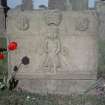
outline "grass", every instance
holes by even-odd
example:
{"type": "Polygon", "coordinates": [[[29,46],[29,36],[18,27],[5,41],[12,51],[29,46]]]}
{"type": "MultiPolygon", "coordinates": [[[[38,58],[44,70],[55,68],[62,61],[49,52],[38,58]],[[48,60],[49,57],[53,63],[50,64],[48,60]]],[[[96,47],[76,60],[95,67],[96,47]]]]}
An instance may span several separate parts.
{"type": "Polygon", "coordinates": [[[25,92],[21,92],[11,91],[5,90],[7,91],[3,91],[1,92],[0,90],[0,105],[86,105],[86,103],[90,105],[105,105],[105,97],[99,96],[100,97],[96,96],[88,95],[84,96],[78,95],[72,95],[68,96],[60,95],[56,95],[46,94],[48,95],[34,94],[25,92]]]}

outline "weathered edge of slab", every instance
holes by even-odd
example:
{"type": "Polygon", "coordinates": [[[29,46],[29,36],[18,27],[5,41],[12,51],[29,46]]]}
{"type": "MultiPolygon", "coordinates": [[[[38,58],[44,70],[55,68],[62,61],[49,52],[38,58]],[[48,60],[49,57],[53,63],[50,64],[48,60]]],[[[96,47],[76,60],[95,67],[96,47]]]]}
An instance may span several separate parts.
{"type": "Polygon", "coordinates": [[[96,80],[96,74],[71,74],[67,73],[69,74],[32,74],[34,75],[30,74],[19,74],[15,77],[20,80],[21,79],[42,79],[55,80],[96,80]]]}

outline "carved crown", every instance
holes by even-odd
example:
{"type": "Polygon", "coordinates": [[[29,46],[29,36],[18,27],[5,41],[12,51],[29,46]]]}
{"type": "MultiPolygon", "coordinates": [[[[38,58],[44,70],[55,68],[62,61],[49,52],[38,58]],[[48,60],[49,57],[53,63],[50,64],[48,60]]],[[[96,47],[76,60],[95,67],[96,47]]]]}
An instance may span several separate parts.
{"type": "Polygon", "coordinates": [[[51,25],[52,24],[56,25],[60,25],[60,24],[62,20],[62,13],[58,10],[51,10],[47,11],[47,13],[45,15],[45,20],[47,25],[51,25]]]}

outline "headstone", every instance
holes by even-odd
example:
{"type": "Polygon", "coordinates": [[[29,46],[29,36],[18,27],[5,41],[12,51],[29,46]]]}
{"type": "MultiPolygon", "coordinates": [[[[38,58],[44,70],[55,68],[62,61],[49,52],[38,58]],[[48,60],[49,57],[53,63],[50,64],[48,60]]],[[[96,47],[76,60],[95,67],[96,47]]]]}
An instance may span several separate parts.
{"type": "Polygon", "coordinates": [[[72,10],[78,11],[81,10],[87,10],[88,8],[88,0],[59,0],[61,1],[57,0],[49,0],[49,1],[48,5],[49,9],[55,9],[64,10],[68,9],[66,10],[71,10],[72,7],[72,10]]]}
{"type": "Polygon", "coordinates": [[[95,14],[95,11],[94,13],[90,11],[85,12],[77,11],[79,12],[67,11],[63,12],[56,10],[49,10],[45,11],[37,11],[27,12],[29,11],[20,12],[16,13],[16,11],[9,11],[8,16],[7,33],[10,41],[13,40],[17,42],[18,43],[18,47],[15,51],[10,53],[9,56],[9,72],[11,73],[13,69],[14,66],[19,64],[22,58],[25,56],[29,57],[30,61],[30,64],[25,66],[23,65],[21,66],[19,71],[16,76],[17,79],[19,79],[19,83],[17,89],[19,88],[32,92],[39,93],[64,94],[79,93],[83,92],[96,80],[97,62],[98,55],[97,46],[97,18],[95,14]]]}
{"type": "Polygon", "coordinates": [[[66,10],[70,11],[71,9],[72,11],[72,5],[70,0],[66,0],[66,10]]]}
{"type": "Polygon", "coordinates": [[[23,10],[32,10],[33,9],[32,0],[23,0],[22,9],[23,10]]]}
{"type": "Polygon", "coordinates": [[[103,13],[104,15],[105,11],[105,1],[97,0],[96,5],[96,11],[99,13],[103,13]]]}
{"type": "Polygon", "coordinates": [[[96,3],[96,11],[98,15],[99,23],[99,37],[101,40],[105,40],[105,1],[98,0],[96,3]]]}
{"type": "Polygon", "coordinates": [[[72,10],[78,11],[79,10],[87,10],[88,8],[88,0],[70,0],[70,1],[72,5],[72,10]]]}
{"type": "Polygon", "coordinates": [[[61,1],[57,0],[48,0],[48,8],[50,9],[54,9],[65,10],[66,9],[66,5],[64,4],[66,4],[66,0],[59,0],[61,1]]]}

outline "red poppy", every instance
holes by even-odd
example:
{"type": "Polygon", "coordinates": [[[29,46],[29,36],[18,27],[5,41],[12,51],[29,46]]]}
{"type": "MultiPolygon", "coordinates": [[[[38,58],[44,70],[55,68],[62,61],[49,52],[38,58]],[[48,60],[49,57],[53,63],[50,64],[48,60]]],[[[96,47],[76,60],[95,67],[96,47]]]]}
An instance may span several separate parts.
{"type": "Polygon", "coordinates": [[[8,46],[8,49],[11,51],[16,50],[17,46],[17,43],[15,42],[10,42],[8,46]]]}
{"type": "Polygon", "coordinates": [[[0,60],[3,60],[5,57],[6,56],[2,53],[0,53],[0,60]]]}

